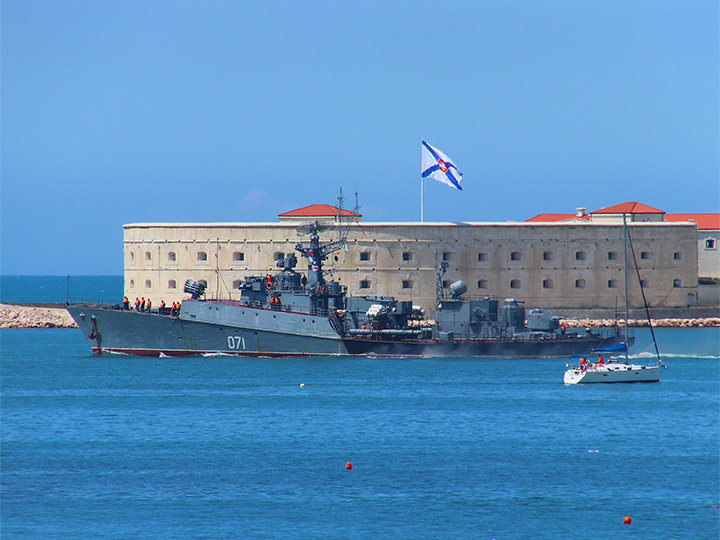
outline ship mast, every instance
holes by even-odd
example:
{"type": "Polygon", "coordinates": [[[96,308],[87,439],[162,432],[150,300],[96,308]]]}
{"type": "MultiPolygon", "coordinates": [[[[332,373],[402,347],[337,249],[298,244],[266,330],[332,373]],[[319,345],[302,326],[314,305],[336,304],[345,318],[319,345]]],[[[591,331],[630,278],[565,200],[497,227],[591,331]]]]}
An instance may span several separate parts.
{"type": "Polygon", "coordinates": [[[626,214],[623,212],[623,231],[624,253],[624,308],[625,312],[624,316],[625,318],[624,331],[626,364],[628,361],[628,294],[629,296],[628,287],[628,268],[627,245],[627,229],[626,214]]]}
{"type": "MultiPolygon", "coordinates": [[[[340,187],[336,217],[336,224],[338,228],[338,241],[320,244],[319,232],[330,227],[330,224],[323,224],[316,221],[311,222],[298,228],[300,234],[310,234],[310,245],[305,245],[297,242],[295,249],[308,259],[307,282],[308,291],[326,284],[323,274],[322,263],[330,255],[337,252],[346,244],[351,222],[344,226],[342,222],[344,198],[340,187]]],[[[359,210],[357,191],[355,213],[359,210]]]]}
{"type": "Polygon", "coordinates": [[[316,220],[306,226],[311,235],[310,240],[310,245],[306,247],[300,243],[296,244],[295,249],[308,259],[308,268],[307,273],[308,281],[307,285],[310,288],[321,286],[325,284],[322,268],[322,262],[327,256],[328,252],[325,248],[331,244],[320,245],[319,238],[319,231],[323,228],[316,220]]]}

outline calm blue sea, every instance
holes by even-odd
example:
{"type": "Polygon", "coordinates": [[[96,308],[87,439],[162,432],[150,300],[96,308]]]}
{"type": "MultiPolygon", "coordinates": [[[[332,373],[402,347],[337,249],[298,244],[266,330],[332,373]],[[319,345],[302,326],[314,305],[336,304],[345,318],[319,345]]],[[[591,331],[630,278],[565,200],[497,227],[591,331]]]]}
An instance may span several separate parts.
{"type": "MultiPolygon", "coordinates": [[[[662,330],[657,331],[669,365],[660,384],[563,386],[564,360],[325,358],[303,359],[250,359],[220,356],[160,360],[121,355],[93,356],[79,330],[0,330],[2,460],[0,532],[3,539],[212,539],[239,538],[262,539],[717,539],[719,531],[719,447],[720,329],[662,330]],[[632,525],[623,525],[623,516],[631,516],[632,525]]],[[[643,357],[649,348],[648,333],[640,330],[635,351],[643,357]]]]}
{"type": "Polygon", "coordinates": [[[0,280],[0,303],[65,303],[69,293],[71,302],[87,302],[107,304],[118,304],[122,302],[124,281],[122,276],[70,276],[68,290],[68,276],[31,276],[1,275],[0,280]]]}

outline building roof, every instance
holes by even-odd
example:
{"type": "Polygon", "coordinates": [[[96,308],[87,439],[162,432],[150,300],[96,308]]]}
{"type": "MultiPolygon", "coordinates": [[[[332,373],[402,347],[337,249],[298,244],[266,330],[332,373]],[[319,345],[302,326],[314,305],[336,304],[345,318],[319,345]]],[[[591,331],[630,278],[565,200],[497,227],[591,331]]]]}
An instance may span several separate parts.
{"type": "MultiPolygon", "coordinates": [[[[278,214],[278,218],[297,217],[336,217],[338,213],[338,208],[334,206],[326,204],[313,204],[308,206],[278,214]]],[[[362,217],[362,215],[342,208],[341,215],[345,217],[362,217]]]]}
{"type": "Polygon", "coordinates": [[[665,221],[672,222],[693,222],[697,224],[698,230],[720,230],[720,213],[679,213],[675,214],[665,214],[665,221]]]}
{"type": "Polygon", "coordinates": [[[669,214],[662,211],[637,202],[627,202],[597,210],[581,216],[574,213],[542,213],[535,216],[524,221],[526,223],[553,223],[577,220],[583,220],[587,221],[591,219],[590,214],[647,214],[651,213],[658,214],[664,214],[663,221],[680,223],[685,222],[692,222],[697,224],[698,230],[720,230],[720,213],[677,213],[669,214]]]}
{"type": "Polygon", "coordinates": [[[615,205],[590,212],[590,214],[664,214],[664,211],[651,207],[635,201],[631,202],[626,202],[615,205]]]}
{"type": "Polygon", "coordinates": [[[551,222],[557,222],[566,221],[574,219],[579,219],[587,221],[589,220],[589,216],[586,215],[580,216],[574,213],[543,213],[535,216],[529,219],[525,220],[525,222],[542,222],[546,223],[551,222]]]}

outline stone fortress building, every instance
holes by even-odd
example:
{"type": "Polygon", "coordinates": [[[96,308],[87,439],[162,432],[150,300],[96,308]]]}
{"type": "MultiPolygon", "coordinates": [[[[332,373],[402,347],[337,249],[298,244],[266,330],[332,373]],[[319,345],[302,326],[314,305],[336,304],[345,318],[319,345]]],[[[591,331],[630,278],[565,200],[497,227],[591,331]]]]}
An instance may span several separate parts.
{"type": "MultiPolygon", "coordinates": [[[[626,214],[649,305],[657,307],[684,307],[698,305],[698,266],[710,277],[720,277],[720,266],[716,245],[719,214],[700,214],[673,221],[674,216],[638,203],[626,203],[586,214],[582,209],[576,214],[541,214],[524,222],[492,223],[362,223],[362,216],[343,209],[343,220],[351,220],[345,246],[325,263],[325,269],[353,295],[382,295],[410,301],[432,312],[436,294],[435,271],[439,263],[448,263],[442,287],[463,279],[469,288],[464,297],[514,297],[530,307],[557,308],[621,308],[624,288],[622,214],[626,214]],[[706,220],[716,229],[700,229],[699,216],[715,216],[706,220]]],[[[239,299],[238,286],[245,276],[277,272],[276,260],[294,251],[295,244],[309,239],[298,233],[298,226],[310,220],[333,223],[338,217],[338,209],[329,205],[314,205],[280,214],[278,223],[133,223],[124,226],[124,263],[125,293],[131,300],[148,297],[156,308],[162,299],[168,304],[189,297],[182,290],[186,278],[207,283],[207,296],[239,299]]],[[[629,274],[630,306],[643,305],[636,275],[629,274]]],[[[337,227],[321,232],[321,241],[337,240],[337,227]]],[[[304,274],[307,260],[299,256],[296,270],[304,274]]]]}

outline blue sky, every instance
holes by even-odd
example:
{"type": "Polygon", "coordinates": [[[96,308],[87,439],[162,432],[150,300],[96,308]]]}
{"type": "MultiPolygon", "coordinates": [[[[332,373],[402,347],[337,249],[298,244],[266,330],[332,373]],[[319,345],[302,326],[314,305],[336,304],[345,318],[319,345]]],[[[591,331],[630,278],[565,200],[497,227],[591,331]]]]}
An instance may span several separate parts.
{"type": "Polygon", "coordinates": [[[6,274],[122,274],[122,224],[137,222],[212,222],[275,221],[280,212],[314,203],[334,203],[341,186],[351,207],[357,190],[365,221],[419,221],[421,137],[451,156],[464,174],[462,193],[431,180],[425,184],[425,221],[521,221],[541,212],[572,212],[579,206],[595,209],[634,199],[669,212],[718,212],[720,205],[718,116],[718,3],[714,0],[685,2],[625,1],[315,1],[63,1],[3,0],[1,7],[2,100],[1,273],[6,274]]]}

